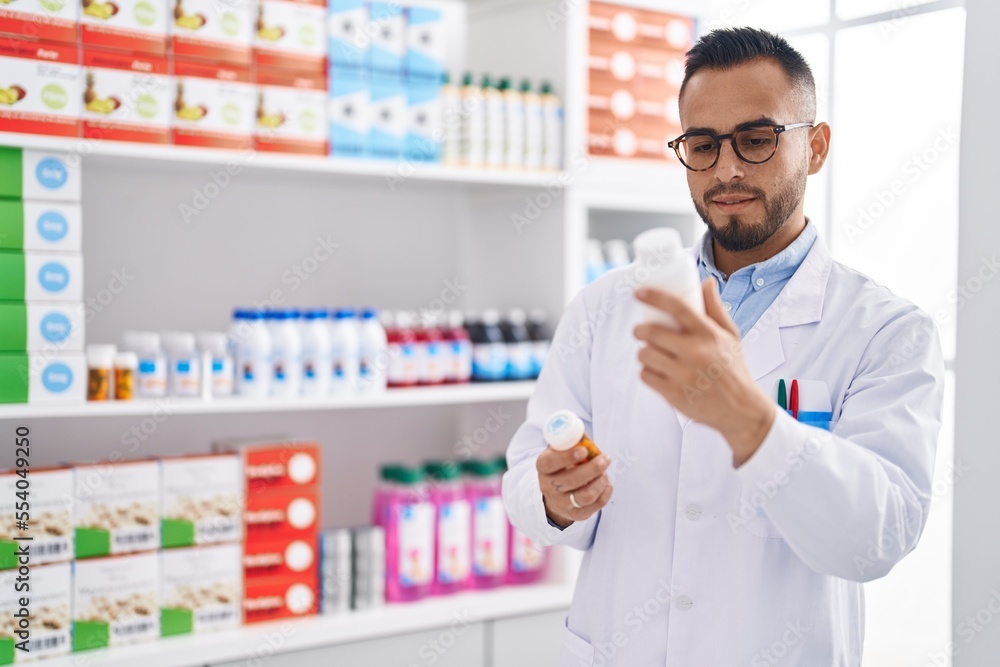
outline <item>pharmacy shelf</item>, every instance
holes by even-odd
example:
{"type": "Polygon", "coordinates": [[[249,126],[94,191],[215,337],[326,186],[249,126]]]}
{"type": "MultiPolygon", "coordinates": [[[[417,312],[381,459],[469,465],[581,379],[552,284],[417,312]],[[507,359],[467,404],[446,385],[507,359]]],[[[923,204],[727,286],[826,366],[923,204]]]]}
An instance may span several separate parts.
{"type": "Polygon", "coordinates": [[[541,188],[560,182],[560,172],[538,172],[452,167],[437,164],[415,163],[404,160],[399,161],[355,160],[331,157],[269,153],[263,153],[252,150],[230,150],[177,146],[156,145],[78,138],[67,138],[0,132],[0,145],[36,150],[66,152],[90,159],[117,161],[147,161],[185,165],[207,165],[225,168],[326,173],[347,176],[382,179],[394,190],[408,180],[510,187],[541,188]]]}
{"type": "Polygon", "coordinates": [[[539,584],[534,586],[465,593],[411,603],[390,605],[380,609],[327,617],[318,617],[288,622],[274,622],[245,627],[230,631],[165,639],[146,644],[91,651],[33,662],[40,667],[130,667],[192,667],[255,658],[265,658],[273,653],[285,653],[450,627],[458,623],[465,624],[567,609],[572,599],[572,587],[564,585],[539,584]]]}
{"type": "Polygon", "coordinates": [[[268,398],[264,399],[233,397],[208,400],[172,398],[151,400],[114,401],[64,405],[0,405],[0,419],[76,418],[86,417],[149,416],[184,414],[227,414],[342,410],[474,404],[528,400],[534,389],[535,381],[506,382],[393,389],[372,396],[283,399],[268,398]]]}

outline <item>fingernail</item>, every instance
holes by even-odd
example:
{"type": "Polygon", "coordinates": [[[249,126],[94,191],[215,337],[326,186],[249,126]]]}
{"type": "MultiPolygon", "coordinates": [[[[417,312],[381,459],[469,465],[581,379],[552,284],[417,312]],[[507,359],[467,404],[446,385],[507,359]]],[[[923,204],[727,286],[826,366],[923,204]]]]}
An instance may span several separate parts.
{"type": "Polygon", "coordinates": [[[574,459],[577,461],[581,461],[586,458],[587,452],[581,447],[576,447],[574,450],[574,459]]]}

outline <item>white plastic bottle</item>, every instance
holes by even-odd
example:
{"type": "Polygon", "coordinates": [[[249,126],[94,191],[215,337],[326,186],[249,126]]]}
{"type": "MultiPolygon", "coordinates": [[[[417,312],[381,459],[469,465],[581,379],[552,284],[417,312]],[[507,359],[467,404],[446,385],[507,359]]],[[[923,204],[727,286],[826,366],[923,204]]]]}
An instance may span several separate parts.
{"type": "Polygon", "coordinates": [[[497,85],[493,83],[488,74],[484,75],[482,81],[483,97],[485,101],[486,131],[486,155],[485,162],[487,167],[494,168],[500,168],[504,167],[505,147],[505,108],[504,97],[497,85]]]}
{"type": "Polygon", "coordinates": [[[378,318],[376,310],[368,308],[362,311],[360,320],[359,371],[358,393],[367,394],[385,392],[387,385],[387,370],[389,361],[387,353],[387,337],[385,329],[378,318]]]}
{"type": "Polygon", "coordinates": [[[123,348],[129,351],[135,352],[138,357],[138,366],[135,383],[136,387],[136,395],[142,398],[157,398],[166,396],[168,388],[168,371],[166,359],[161,350],[159,335],[152,332],[126,331],[123,335],[123,348]]]}
{"type": "Polygon", "coordinates": [[[268,312],[268,320],[273,344],[272,359],[272,376],[271,395],[278,398],[294,398],[301,395],[302,383],[302,340],[299,325],[300,313],[296,310],[277,310],[268,312]]]}
{"type": "Polygon", "coordinates": [[[329,395],[332,380],[333,368],[331,358],[331,348],[332,344],[328,310],[324,308],[306,310],[303,314],[302,339],[302,364],[303,368],[302,389],[303,396],[315,397],[329,395]]]}
{"type": "Polygon", "coordinates": [[[220,332],[214,332],[202,331],[197,334],[198,345],[201,351],[207,354],[210,371],[209,376],[211,385],[210,390],[211,395],[215,397],[232,395],[234,390],[234,362],[228,346],[227,335],[220,332]]]}
{"type": "Polygon", "coordinates": [[[473,167],[482,167],[485,161],[486,145],[486,118],[485,103],[482,89],[474,83],[472,74],[468,73],[464,75],[461,96],[461,111],[462,115],[461,134],[461,161],[464,166],[473,167]]]}
{"type": "Polygon", "coordinates": [[[331,329],[331,341],[332,375],[331,394],[335,396],[347,396],[356,394],[359,385],[360,367],[360,336],[354,310],[349,308],[339,308],[334,311],[331,329]]]}
{"type": "Polygon", "coordinates": [[[543,169],[552,171],[559,170],[562,165],[563,110],[559,98],[553,93],[551,85],[543,81],[541,88],[541,94],[543,113],[543,169]]]}
{"type": "Polygon", "coordinates": [[[239,329],[239,337],[236,342],[236,388],[238,395],[259,398],[270,396],[272,374],[273,372],[271,364],[273,349],[272,337],[265,322],[264,312],[255,310],[247,310],[237,314],[237,322],[234,328],[239,329]]]}
{"type": "MultiPolygon", "coordinates": [[[[637,263],[636,270],[636,278],[647,286],[656,288],[681,297],[695,312],[704,313],[704,304],[699,274],[693,255],[684,249],[680,234],[676,229],[663,227],[646,231],[639,235],[634,242],[637,263]]],[[[641,304],[644,320],[650,322],[658,322],[672,328],[679,328],[673,317],[660,310],[641,304]]]]}
{"type": "Polygon", "coordinates": [[[521,92],[512,86],[509,78],[504,77],[500,83],[500,90],[504,100],[504,120],[505,124],[504,139],[505,147],[504,164],[507,169],[520,170],[524,168],[525,152],[525,113],[524,102],[521,92]]]}
{"type": "Polygon", "coordinates": [[[532,89],[530,81],[526,79],[522,81],[521,88],[524,110],[524,128],[525,144],[524,167],[529,170],[540,170],[542,166],[543,150],[543,118],[542,101],[540,95],[532,89]]]}
{"type": "Polygon", "coordinates": [[[201,383],[202,377],[200,357],[197,352],[195,336],[190,333],[169,331],[161,333],[161,337],[169,362],[169,394],[178,397],[198,397],[201,393],[201,383]]]}
{"type": "Polygon", "coordinates": [[[461,163],[462,133],[463,116],[462,111],[462,96],[459,87],[453,83],[446,72],[443,76],[443,84],[441,90],[441,95],[444,117],[444,133],[442,145],[442,163],[449,166],[455,166],[461,163]]]}

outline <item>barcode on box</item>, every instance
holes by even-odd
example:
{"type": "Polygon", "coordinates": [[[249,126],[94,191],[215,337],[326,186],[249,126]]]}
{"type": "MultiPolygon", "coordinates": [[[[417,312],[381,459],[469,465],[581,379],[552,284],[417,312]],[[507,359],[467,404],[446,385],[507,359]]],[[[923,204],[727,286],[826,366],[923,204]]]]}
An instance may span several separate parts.
{"type": "Polygon", "coordinates": [[[58,652],[68,645],[68,634],[55,634],[31,639],[28,646],[28,654],[37,654],[58,652]]]}
{"type": "Polygon", "coordinates": [[[159,537],[155,529],[151,528],[140,528],[142,529],[122,530],[116,531],[113,536],[113,547],[112,551],[116,553],[157,548],[159,545],[159,537]]]}
{"type": "Polygon", "coordinates": [[[238,537],[240,529],[239,523],[233,519],[214,518],[201,522],[197,525],[197,529],[196,542],[200,543],[229,541],[238,537]]]}
{"type": "Polygon", "coordinates": [[[136,636],[154,633],[157,629],[157,624],[151,620],[138,620],[136,621],[116,623],[112,625],[112,636],[116,638],[131,638],[136,636]]]}
{"type": "Polygon", "coordinates": [[[70,545],[68,540],[61,540],[57,541],[39,541],[30,546],[30,551],[36,562],[41,563],[48,562],[69,555],[70,549],[70,545]]]}
{"type": "Polygon", "coordinates": [[[232,622],[236,619],[236,610],[232,608],[225,609],[205,610],[200,610],[197,614],[196,620],[198,625],[217,625],[232,622]]]}

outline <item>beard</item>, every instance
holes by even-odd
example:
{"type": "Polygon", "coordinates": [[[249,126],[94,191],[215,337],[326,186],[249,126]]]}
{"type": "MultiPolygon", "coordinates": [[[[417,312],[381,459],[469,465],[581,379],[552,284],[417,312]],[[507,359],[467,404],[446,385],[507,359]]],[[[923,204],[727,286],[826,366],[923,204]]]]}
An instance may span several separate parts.
{"type": "Polygon", "coordinates": [[[807,171],[803,170],[800,174],[788,181],[781,190],[772,196],[767,195],[763,190],[739,183],[731,185],[719,185],[709,189],[703,196],[703,204],[693,199],[696,210],[709,229],[710,236],[727,252],[739,252],[756,248],[764,243],[783,226],[802,201],[805,192],[807,171]],[[755,198],[763,205],[765,210],[763,219],[759,222],[750,222],[743,219],[744,215],[731,215],[724,222],[716,223],[711,219],[708,210],[711,200],[721,195],[734,195],[745,195],[755,198]]]}

